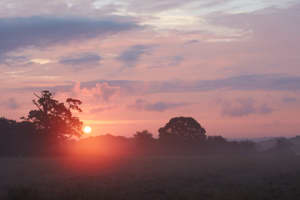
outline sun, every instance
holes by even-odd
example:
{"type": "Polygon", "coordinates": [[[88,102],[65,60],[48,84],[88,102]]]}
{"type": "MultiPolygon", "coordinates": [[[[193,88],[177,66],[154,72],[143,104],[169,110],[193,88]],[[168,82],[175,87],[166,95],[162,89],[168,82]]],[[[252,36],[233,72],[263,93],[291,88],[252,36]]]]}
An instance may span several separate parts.
{"type": "Polygon", "coordinates": [[[85,134],[90,134],[92,130],[93,129],[89,126],[84,126],[83,131],[85,134]]]}

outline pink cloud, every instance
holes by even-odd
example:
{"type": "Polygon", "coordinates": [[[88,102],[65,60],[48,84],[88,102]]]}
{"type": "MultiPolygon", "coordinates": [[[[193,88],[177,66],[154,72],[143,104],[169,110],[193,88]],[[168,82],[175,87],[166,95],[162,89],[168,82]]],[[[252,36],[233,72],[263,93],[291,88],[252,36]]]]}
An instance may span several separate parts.
{"type": "Polygon", "coordinates": [[[85,99],[89,99],[91,101],[103,102],[107,102],[111,100],[120,94],[120,87],[118,86],[112,86],[105,82],[103,83],[96,83],[95,87],[88,88],[84,87],[81,87],[80,83],[78,82],[77,82],[72,89],[70,93],[73,96],[85,99]]]}

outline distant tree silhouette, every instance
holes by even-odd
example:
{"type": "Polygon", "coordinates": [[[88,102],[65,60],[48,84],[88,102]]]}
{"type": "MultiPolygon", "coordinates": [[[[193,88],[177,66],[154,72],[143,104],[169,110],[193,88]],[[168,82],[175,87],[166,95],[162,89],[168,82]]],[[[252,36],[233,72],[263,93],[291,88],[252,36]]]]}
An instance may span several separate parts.
{"type": "Polygon", "coordinates": [[[149,145],[154,144],[152,143],[156,140],[153,137],[152,132],[151,134],[148,130],[144,130],[142,131],[138,131],[133,135],[135,136],[133,136],[136,143],[140,145],[149,145]]]}
{"type": "Polygon", "coordinates": [[[148,130],[145,130],[141,131],[137,131],[134,135],[134,139],[138,141],[150,141],[154,140],[152,133],[151,134],[148,130]]]}
{"type": "Polygon", "coordinates": [[[11,143],[11,142],[13,139],[13,133],[16,126],[16,121],[7,119],[3,117],[1,117],[0,120],[0,138],[1,136],[0,143],[0,155],[5,155],[11,153],[11,147],[10,149],[11,143]]]}
{"type": "Polygon", "coordinates": [[[151,154],[155,154],[156,151],[157,153],[157,140],[154,138],[153,137],[152,132],[151,134],[148,130],[144,130],[142,131],[138,131],[133,135],[133,139],[136,149],[135,153],[138,154],[145,154],[143,155],[151,154]]]}
{"type": "Polygon", "coordinates": [[[188,142],[195,141],[205,141],[206,139],[206,130],[194,119],[190,117],[175,117],[170,120],[165,126],[159,129],[159,139],[163,141],[169,141],[167,140],[178,141],[190,141],[188,142]]]}
{"type": "Polygon", "coordinates": [[[3,133],[8,132],[6,131],[12,130],[10,129],[16,126],[16,121],[14,120],[10,120],[3,117],[1,117],[0,120],[0,132],[3,133]]]}
{"type": "Polygon", "coordinates": [[[66,99],[66,103],[59,102],[59,101],[53,98],[53,94],[49,91],[46,90],[41,92],[40,96],[35,94],[35,96],[38,98],[33,100],[33,104],[38,108],[30,111],[27,117],[23,117],[25,120],[34,124],[38,132],[47,136],[54,139],[60,139],[64,140],[70,138],[74,136],[76,137],[80,137],[82,133],[82,127],[83,123],[79,119],[78,117],[74,117],[72,112],[75,111],[81,112],[82,111],[79,106],[83,103],[79,100],[70,98],[66,99]]]}
{"type": "Polygon", "coordinates": [[[290,154],[294,154],[294,151],[292,149],[293,144],[292,143],[289,139],[283,138],[277,138],[276,141],[276,143],[274,147],[269,150],[269,151],[278,154],[276,155],[281,154],[285,155],[290,154]]]}
{"type": "Polygon", "coordinates": [[[1,119],[0,117],[0,138],[1,136],[0,145],[0,155],[27,155],[32,153],[34,148],[39,144],[41,143],[40,137],[37,133],[36,135],[36,130],[34,126],[31,122],[18,122],[14,120],[10,120],[2,117],[1,119]]]}
{"type": "Polygon", "coordinates": [[[223,144],[227,143],[227,140],[222,136],[209,136],[207,137],[207,141],[208,143],[217,144],[223,144]]]}
{"type": "MultiPolygon", "coordinates": [[[[67,140],[68,138],[79,137],[82,133],[82,123],[78,118],[73,116],[73,111],[81,111],[80,106],[82,101],[68,98],[64,104],[53,98],[52,92],[46,91],[42,91],[40,95],[34,95],[38,98],[32,101],[37,109],[31,110],[25,120],[20,122],[0,117],[0,156],[6,156],[67,155],[71,153],[75,155],[101,155],[99,154],[116,155],[191,155],[217,153],[225,154],[256,153],[255,143],[250,141],[227,141],[223,136],[206,136],[206,131],[196,120],[190,117],[177,117],[173,118],[163,127],[159,129],[159,139],[155,139],[149,131],[145,130],[136,132],[131,139],[121,136],[114,136],[109,134],[78,140],[67,140]]],[[[291,142],[285,138],[277,139],[276,145],[268,151],[273,155],[292,155],[291,142]]]]}

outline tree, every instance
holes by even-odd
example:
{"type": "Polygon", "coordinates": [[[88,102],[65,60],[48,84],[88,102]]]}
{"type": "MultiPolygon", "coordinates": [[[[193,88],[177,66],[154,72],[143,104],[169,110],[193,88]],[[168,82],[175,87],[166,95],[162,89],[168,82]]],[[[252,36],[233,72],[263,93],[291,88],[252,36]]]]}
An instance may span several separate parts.
{"type": "Polygon", "coordinates": [[[37,135],[35,129],[34,125],[30,122],[18,122],[14,120],[10,120],[2,117],[0,119],[0,138],[1,136],[0,145],[0,155],[6,155],[4,156],[13,155],[23,155],[28,154],[32,152],[31,150],[34,148],[37,143],[35,142],[39,139],[39,135],[37,135]]]}
{"type": "Polygon", "coordinates": [[[7,119],[3,117],[0,117],[0,133],[4,133],[9,132],[14,126],[15,128],[16,123],[17,123],[16,121],[7,119]]]}
{"type": "Polygon", "coordinates": [[[206,130],[194,119],[190,117],[175,117],[170,120],[165,126],[159,129],[159,139],[165,141],[171,141],[169,140],[176,141],[190,141],[188,142],[197,141],[205,141],[206,137],[206,130]]]}
{"type": "Polygon", "coordinates": [[[289,139],[285,138],[278,138],[277,137],[276,142],[275,146],[271,149],[271,152],[273,152],[277,154],[277,155],[280,154],[284,154],[282,155],[289,154],[294,154],[294,151],[292,149],[293,144],[289,139]]]}
{"type": "Polygon", "coordinates": [[[79,106],[83,103],[77,99],[68,98],[65,103],[60,102],[53,98],[53,94],[49,91],[45,90],[46,91],[42,91],[40,96],[36,94],[34,95],[38,98],[33,100],[33,104],[35,105],[37,109],[31,110],[26,118],[24,117],[22,118],[34,124],[38,132],[45,135],[55,139],[60,139],[64,140],[73,137],[80,137],[82,133],[82,127],[83,123],[79,119],[78,117],[73,116],[73,111],[83,112],[82,111],[79,106]]]}
{"type": "Polygon", "coordinates": [[[134,138],[138,143],[147,144],[148,144],[154,141],[153,135],[147,130],[142,130],[144,131],[137,131],[135,135],[134,133],[134,138]]]}
{"type": "Polygon", "coordinates": [[[227,142],[227,140],[222,136],[208,136],[207,138],[207,142],[213,144],[226,144],[227,142]]]}

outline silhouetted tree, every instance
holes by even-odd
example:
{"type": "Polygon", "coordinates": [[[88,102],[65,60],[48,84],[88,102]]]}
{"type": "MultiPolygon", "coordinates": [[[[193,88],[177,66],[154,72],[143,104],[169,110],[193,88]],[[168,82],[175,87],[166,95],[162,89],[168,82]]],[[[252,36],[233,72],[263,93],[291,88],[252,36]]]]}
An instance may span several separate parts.
{"type": "Polygon", "coordinates": [[[207,138],[207,142],[214,144],[223,144],[227,143],[227,140],[222,136],[208,136],[207,138]]]}
{"type": "Polygon", "coordinates": [[[3,132],[5,132],[9,130],[13,127],[15,127],[15,126],[17,122],[14,120],[10,120],[3,117],[0,117],[0,130],[1,134],[3,132]]]}
{"type": "Polygon", "coordinates": [[[14,120],[10,120],[5,118],[0,118],[0,138],[1,136],[0,145],[0,155],[26,155],[30,154],[35,151],[31,150],[36,147],[36,144],[40,143],[39,139],[40,139],[38,134],[36,134],[36,130],[34,126],[31,122],[18,122],[14,120]]]}
{"type": "Polygon", "coordinates": [[[13,140],[13,136],[14,130],[16,126],[16,121],[7,119],[3,117],[1,117],[0,120],[0,138],[1,136],[0,143],[0,155],[5,155],[12,151],[11,150],[10,145],[11,147],[11,141],[13,140]]]}
{"type": "Polygon", "coordinates": [[[290,154],[294,154],[294,151],[292,149],[293,144],[292,143],[289,139],[285,138],[278,138],[277,137],[275,146],[271,149],[269,150],[272,152],[278,154],[276,155],[281,154],[285,155],[290,154]]]}
{"type": "Polygon", "coordinates": [[[151,134],[148,130],[145,130],[141,131],[137,131],[135,135],[134,133],[133,140],[137,148],[135,153],[140,154],[151,154],[155,153],[156,149],[156,141],[153,137],[152,132],[151,134]]]}
{"type": "Polygon", "coordinates": [[[74,111],[81,112],[80,106],[82,102],[80,100],[69,98],[66,100],[66,104],[62,103],[57,100],[53,98],[53,94],[46,90],[42,91],[40,96],[35,94],[38,99],[34,99],[33,102],[37,109],[31,110],[26,118],[22,118],[28,121],[28,122],[32,122],[35,126],[38,132],[45,135],[55,139],[61,139],[65,140],[74,136],[76,137],[80,137],[82,133],[82,123],[78,117],[74,117],[72,113],[74,111]]]}
{"type": "Polygon", "coordinates": [[[148,130],[145,130],[141,131],[137,131],[135,135],[134,133],[134,138],[137,142],[146,143],[153,142],[154,139],[152,133],[151,134],[148,130]]]}
{"type": "Polygon", "coordinates": [[[189,141],[187,142],[196,141],[205,141],[206,139],[206,130],[194,119],[190,117],[175,117],[170,120],[165,126],[159,129],[159,139],[162,141],[189,141]]]}
{"type": "Polygon", "coordinates": [[[256,146],[255,142],[249,140],[245,140],[245,141],[234,142],[230,142],[231,145],[234,152],[236,152],[238,149],[238,153],[252,153],[256,151],[256,146]],[[236,148],[237,147],[239,148],[236,148]]]}

